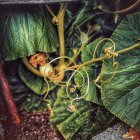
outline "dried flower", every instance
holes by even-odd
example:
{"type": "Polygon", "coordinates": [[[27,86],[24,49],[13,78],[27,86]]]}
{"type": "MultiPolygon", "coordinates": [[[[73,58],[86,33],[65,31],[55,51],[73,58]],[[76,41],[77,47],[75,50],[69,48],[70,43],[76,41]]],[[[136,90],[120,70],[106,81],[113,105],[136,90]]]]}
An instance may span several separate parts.
{"type": "Polygon", "coordinates": [[[69,105],[67,109],[67,110],[71,112],[75,112],[77,109],[77,107],[73,105],[69,105]]]}
{"type": "Polygon", "coordinates": [[[38,64],[39,65],[42,66],[46,64],[46,54],[42,53],[37,53],[39,54],[36,54],[32,56],[31,57],[29,61],[29,62],[32,66],[36,68],[38,64]]]}

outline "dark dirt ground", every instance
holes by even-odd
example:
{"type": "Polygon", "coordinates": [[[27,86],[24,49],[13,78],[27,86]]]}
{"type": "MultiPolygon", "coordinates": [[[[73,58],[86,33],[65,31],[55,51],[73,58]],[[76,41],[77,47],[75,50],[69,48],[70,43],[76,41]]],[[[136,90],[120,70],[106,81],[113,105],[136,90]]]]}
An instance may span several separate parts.
{"type": "Polygon", "coordinates": [[[5,132],[5,139],[3,140],[63,140],[63,138],[55,132],[54,131],[50,126],[49,119],[49,113],[47,112],[36,113],[32,113],[22,112],[21,114],[20,112],[21,120],[21,124],[14,126],[8,126],[5,132]]]}

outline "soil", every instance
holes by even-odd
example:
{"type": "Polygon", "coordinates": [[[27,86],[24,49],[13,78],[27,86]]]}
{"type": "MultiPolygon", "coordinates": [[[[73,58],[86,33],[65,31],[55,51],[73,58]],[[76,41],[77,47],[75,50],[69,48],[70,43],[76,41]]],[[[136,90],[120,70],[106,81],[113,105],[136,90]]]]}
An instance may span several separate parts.
{"type": "Polygon", "coordinates": [[[63,140],[63,138],[52,129],[49,122],[49,114],[48,112],[34,113],[23,112],[20,114],[21,118],[21,124],[15,126],[11,126],[5,129],[5,140],[63,140]]]}

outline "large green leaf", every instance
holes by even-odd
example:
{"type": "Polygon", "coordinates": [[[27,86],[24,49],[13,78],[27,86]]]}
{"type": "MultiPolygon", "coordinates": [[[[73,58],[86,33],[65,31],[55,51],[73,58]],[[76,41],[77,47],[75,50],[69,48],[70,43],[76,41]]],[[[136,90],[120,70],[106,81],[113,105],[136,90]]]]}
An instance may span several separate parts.
{"type": "MultiPolygon", "coordinates": [[[[102,87],[101,94],[103,102],[103,103],[108,110],[123,121],[128,124],[135,128],[140,132],[140,54],[140,46],[139,48],[131,50],[131,51],[121,54],[115,59],[119,64],[117,71],[116,68],[112,66],[112,59],[104,61],[103,64],[101,72],[101,79],[102,87]],[[109,80],[114,73],[116,73],[110,82],[109,80]]],[[[115,42],[116,46],[116,50],[119,50],[127,48],[132,45],[140,41],[137,40],[140,38],[140,12],[129,15],[125,18],[117,28],[113,34],[112,35],[111,39],[115,42]]],[[[108,43],[104,46],[110,46],[110,43],[108,43]]]]}
{"type": "Polygon", "coordinates": [[[112,114],[109,114],[111,113],[102,107],[96,107],[96,109],[95,110],[91,112],[89,117],[85,122],[85,123],[79,130],[75,135],[74,138],[74,140],[76,139],[77,140],[89,140],[94,136],[100,133],[101,132],[110,125],[115,118],[112,114]]]}
{"type": "Polygon", "coordinates": [[[96,78],[96,73],[95,69],[94,69],[90,66],[86,66],[88,67],[84,67],[84,68],[78,71],[81,73],[76,73],[75,78],[75,83],[81,85],[78,89],[80,90],[80,91],[81,96],[85,96],[84,97],[85,100],[93,102],[97,104],[102,104],[100,94],[97,90],[97,88],[94,82],[95,76],[96,78]],[[89,86],[88,84],[88,80],[86,72],[87,74],[88,72],[89,82],[89,86]],[[81,75],[82,73],[83,77],[81,75]],[[84,95],[87,94],[86,96],[84,95]],[[84,80],[83,78],[84,76],[84,80]],[[83,83],[84,81],[84,85],[83,83]]]}
{"type": "Polygon", "coordinates": [[[87,139],[88,136],[92,134],[93,135],[102,130],[110,121],[112,117],[113,116],[106,111],[102,111],[105,109],[99,107],[95,105],[90,103],[83,100],[79,100],[74,102],[74,104],[77,108],[78,109],[74,112],[69,112],[67,109],[68,105],[70,105],[71,100],[69,99],[67,95],[64,87],[59,89],[57,95],[57,99],[51,112],[51,116],[50,121],[54,128],[58,129],[66,140],[77,139],[75,138],[81,137],[82,140],[87,139]],[[100,121],[98,116],[102,115],[102,117],[100,117],[100,121]]]}
{"type": "Polygon", "coordinates": [[[49,16],[46,11],[44,12],[43,8],[38,6],[20,6],[12,8],[11,7],[11,11],[10,11],[8,16],[5,21],[5,24],[1,24],[1,28],[3,28],[1,42],[1,52],[0,52],[2,56],[5,60],[13,60],[17,58],[22,57],[29,56],[36,53],[37,51],[44,52],[52,52],[56,51],[56,48],[58,43],[57,39],[57,35],[53,26],[51,22],[51,18],[49,16]]]}
{"type": "MultiPolygon", "coordinates": [[[[24,65],[20,65],[19,70],[19,75],[22,80],[26,85],[27,86],[33,91],[37,94],[41,95],[45,94],[48,90],[48,88],[47,84],[44,80],[44,79],[37,76],[33,74],[29,71],[27,69],[24,65]]],[[[49,82],[49,90],[51,90],[55,88],[57,86],[54,84],[49,82]]]]}

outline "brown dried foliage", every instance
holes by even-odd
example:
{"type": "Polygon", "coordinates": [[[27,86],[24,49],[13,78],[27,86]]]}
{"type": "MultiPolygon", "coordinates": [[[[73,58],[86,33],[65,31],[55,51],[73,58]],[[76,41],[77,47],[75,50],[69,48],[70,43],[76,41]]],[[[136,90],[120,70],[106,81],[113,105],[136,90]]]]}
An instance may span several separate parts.
{"type": "Polygon", "coordinates": [[[29,62],[32,66],[36,68],[38,65],[41,66],[45,65],[46,63],[46,54],[44,53],[38,53],[32,56],[31,57],[29,61],[29,62]]]}

